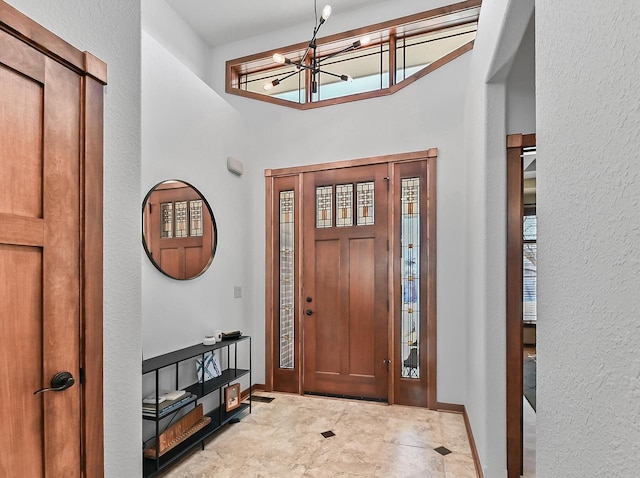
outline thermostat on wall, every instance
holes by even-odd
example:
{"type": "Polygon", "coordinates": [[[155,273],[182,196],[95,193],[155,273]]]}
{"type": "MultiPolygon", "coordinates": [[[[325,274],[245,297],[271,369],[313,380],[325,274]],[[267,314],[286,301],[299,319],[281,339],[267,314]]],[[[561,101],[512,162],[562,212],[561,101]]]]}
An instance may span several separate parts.
{"type": "Polygon", "coordinates": [[[231,172],[239,176],[243,175],[243,164],[239,159],[231,157],[227,157],[227,169],[231,172]]]}

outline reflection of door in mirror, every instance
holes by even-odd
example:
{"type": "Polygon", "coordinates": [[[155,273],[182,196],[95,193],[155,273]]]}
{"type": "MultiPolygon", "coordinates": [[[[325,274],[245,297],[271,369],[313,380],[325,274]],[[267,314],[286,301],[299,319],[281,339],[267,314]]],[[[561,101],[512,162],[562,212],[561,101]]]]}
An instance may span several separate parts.
{"type": "Polygon", "coordinates": [[[145,203],[144,214],[144,238],[150,258],[158,268],[167,275],[176,279],[187,279],[196,277],[205,271],[211,260],[214,242],[214,228],[212,224],[212,218],[207,205],[200,194],[189,185],[179,181],[166,181],[155,187],[149,195],[145,203]]]}

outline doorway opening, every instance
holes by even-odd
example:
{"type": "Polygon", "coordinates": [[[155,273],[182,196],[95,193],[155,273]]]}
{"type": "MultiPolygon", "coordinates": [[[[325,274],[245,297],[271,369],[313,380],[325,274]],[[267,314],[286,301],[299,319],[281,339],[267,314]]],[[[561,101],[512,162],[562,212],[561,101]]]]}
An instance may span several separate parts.
{"type": "Polygon", "coordinates": [[[266,339],[266,390],[348,396],[436,408],[436,189],[436,166],[437,152],[435,148],[427,151],[293,168],[266,171],[267,216],[266,339]]]}
{"type": "Polygon", "coordinates": [[[535,476],[535,419],[536,397],[536,373],[537,263],[536,169],[536,142],[534,134],[528,135],[517,134],[507,136],[507,271],[506,278],[507,342],[506,346],[507,356],[507,462],[508,478],[535,476]]]}

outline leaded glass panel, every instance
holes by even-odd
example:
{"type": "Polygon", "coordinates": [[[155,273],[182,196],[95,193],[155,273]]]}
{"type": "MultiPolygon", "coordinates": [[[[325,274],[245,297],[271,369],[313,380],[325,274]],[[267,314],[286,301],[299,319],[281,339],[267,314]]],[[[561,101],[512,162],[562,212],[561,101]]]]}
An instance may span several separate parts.
{"type": "Polygon", "coordinates": [[[182,238],[187,237],[188,231],[187,225],[188,221],[187,214],[187,201],[174,202],[175,214],[175,238],[182,238]]]}
{"type": "Polygon", "coordinates": [[[374,189],[375,185],[374,182],[357,183],[357,225],[374,225],[374,189]]]}
{"type": "Polygon", "coordinates": [[[161,218],[161,238],[165,239],[169,238],[173,238],[173,203],[169,202],[160,204],[161,218]]]}
{"type": "Polygon", "coordinates": [[[203,204],[202,200],[193,200],[189,202],[190,224],[190,237],[199,237],[203,236],[203,232],[202,211],[203,204]]]}
{"type": "Polygon", "coordinates": [[[419,341],[420,333],[420,194],[420,178],[415,178],[402,179],[401,190],[402,227],[401,236],[401,300],[402,304],[401,319],[401,346],[403,361],[402,378],[420,378],[420,345],[419,341]]]}
{"type": "Polygon", "coordinates": [[[336,185],[336,226],[341,227],[353,226],[353,184],[345,184],[343,185],[336,185]]]}
{"type": "Polygon", "coordinates": [[[280,225],[280,235],[279,239],[280,249],[279,255],[280,281],[280,310],[279,325],[280,339],[279,344],[280,368],[294,369],[294,325],[295,283],[294,285],[295,241],[294,200],[294,191],[281,191],[279,207],[280,225]]]}
{"type": "Polygon", "coordinates": [[[332,214],[333,192],[332,186],[316,187],[316,228],[329,228],[333,226],[332,214]]]}

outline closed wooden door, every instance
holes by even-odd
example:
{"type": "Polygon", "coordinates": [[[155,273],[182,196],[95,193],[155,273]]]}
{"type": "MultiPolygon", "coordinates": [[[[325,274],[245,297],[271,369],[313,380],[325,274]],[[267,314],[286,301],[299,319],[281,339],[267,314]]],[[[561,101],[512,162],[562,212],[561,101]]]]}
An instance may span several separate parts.
{"type": "MultiPolygon", "coordinates": [[[[82,358],[82,347],[100,354],[98,368],[91,367],[91,387],[102,397],[101,356],[101,331],[92,337],[94,326],[101,328],[101,292],[97,291],[91,300],[83,300],[82,291],[89,287],[101,288],[101,182],[90,195],[95,200],[89,206],[82,191],[88,170],[101,179],[101,170],[83,163],[84,154],[96,153],[101,162],[101,120],[99,130],[86,131],[96,126],[83,120],[95,92],[103,87],[87,92],[82,76],[4,31],[0,31],[0,306],[0,476],[8,478],[79,477],[88,460],[94,460],[94,476],[101,476],[101,435],[98,443],[87,445],[83,440],[91,435],[82,425],[84,416],[102,434],[102,404],[94,403],[89,417],[83,403],[90,397],[81,383],[81,367],[87,367],[82,358]],[[62,371],[70,373],[74,381],[64,381],[66,389],[33,394],[37,390],[50,387],[53,376],[62,371]],[[96,214],[91,231],[84,227],[82,212],[85,208],[96,214]],[[97,311],[90,325],[81,321],[83,307],[86,312],[97,311]],[[95,283],[95,270],[83,275],[90,261],[95,265],[100,277],[95,283]],[[92,252],[94,247],[99,249],[99,257],[92,252]]],[[[46,41],[53,36],[3,4],[0,13],[30,29],[46,41]]],[[[101,99],[96,109],[102,114],[101,99]]]]}
{"type": "Polygon", "coordinates": [[[304,391],[380,399],[386,399],[388,395],[388,305],[387,282],[388,275],[387,208],[388,181],[386,164],[304,173],[303,223],[304,245],[303,270],[303,309],[304,391]]]}

